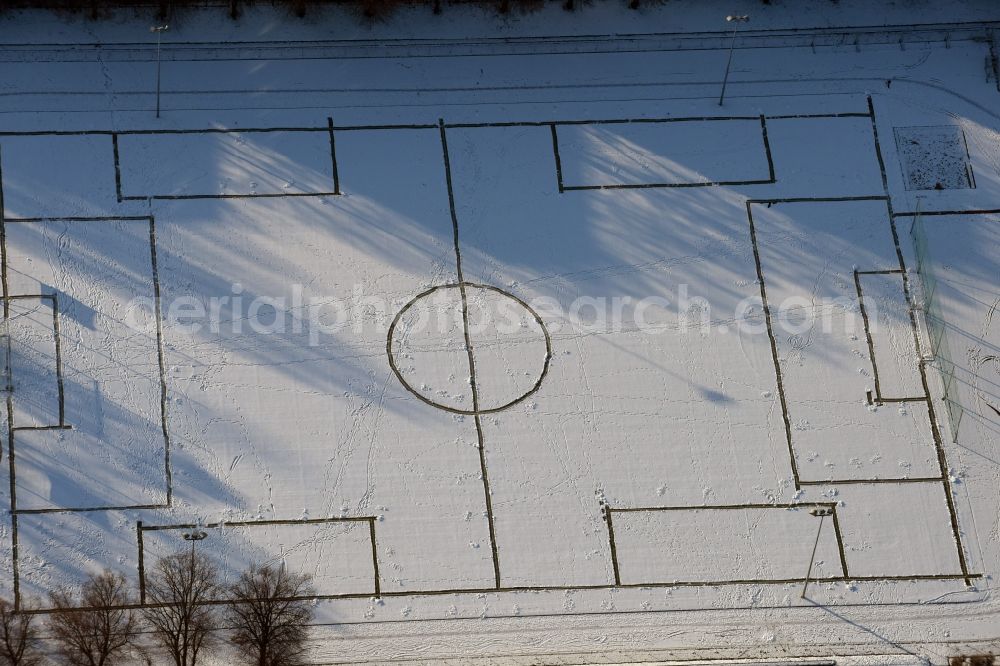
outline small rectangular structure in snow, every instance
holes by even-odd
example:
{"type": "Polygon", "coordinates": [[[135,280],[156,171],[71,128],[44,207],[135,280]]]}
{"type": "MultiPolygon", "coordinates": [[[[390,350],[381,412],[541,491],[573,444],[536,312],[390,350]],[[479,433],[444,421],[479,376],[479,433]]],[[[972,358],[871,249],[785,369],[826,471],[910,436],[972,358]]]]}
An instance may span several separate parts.
{"type": "Polygon", "coordinates": [[[657,121],[603,122],[554,125],[556,150],[560,168],[560,185],[563,190],[683,187],[774,183],[774,176],[763,118],[748,117],[744,118],[722,118],[672,119],[657,121]]]}
{"type": "Polygon", "coordinates": [[[122,199],[158,199],[221,198],[336,194],[337,190],[333,173],[333,148],[330,132],[325,129],[305,129],[301,130],[213,131],[181,133],[144,133],[124,134],[117,137],[122,199]]]}
{"type": "Polygon", "coordinates": [[[195,545],[198,551],[207,555],[215,562],[224,581],[229,584],[251,565],[287,566],[290,572],[310,574],[318,596],[377,596],[379,592],[378,574],[373,541],[375,519],[367,517],[293,520],[270,520],[224,523],[195,527],[188,525],[142,526],[140,540],[143,584],[153,573],[158,559],[186,549],[190,543],[183,538],[184,534],[198,530],[206,532],[206,537],[195,545]]]}
{"type": "MultiPolygon", "coordinates": [[[[748,582],[760,583],[796,581],[805,577],[821,518],[809,514],[818,504],[764,505],[642,508],[638,509],[611,509],[611,515],[618,576],[622,585],[748,582]]],[[[844,575],[839,542],[839,526],[835,520],[826,518],[822,529],[812,572],[812,579],[837,578],[844,575]]]]}

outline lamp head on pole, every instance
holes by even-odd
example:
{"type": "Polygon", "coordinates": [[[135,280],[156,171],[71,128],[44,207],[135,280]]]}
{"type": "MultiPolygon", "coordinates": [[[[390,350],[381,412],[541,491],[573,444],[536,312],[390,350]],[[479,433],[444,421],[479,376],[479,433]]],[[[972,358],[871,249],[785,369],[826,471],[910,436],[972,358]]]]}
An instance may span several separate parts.
{"type": "Polygon", "coordinates": [[[189,533],[185,533],[181,536],[183,536],[184,540],[191,541],[199,541],[205,539],[208,535],[206,532],[199,530],[194,532],[189,533]]]}
{"type": "Polygon", "coordinates": [[[169,30],[169,24],[164,24],[157,26],[150,26],[150,33],[161,33],[169,30]]]}
{"type": "Polygon", "coordinates": [[[817,507],[819,508],[814,508],[809,511],[810,515],[817,517],[832,516],[834,512],[833,507],[817,507]]]}
{"type": "Polygon", "coordinates": [[[727,22],[731,22],[744,23],[749,21],[749,15],[729,15],[725,17],[727,22]]]}

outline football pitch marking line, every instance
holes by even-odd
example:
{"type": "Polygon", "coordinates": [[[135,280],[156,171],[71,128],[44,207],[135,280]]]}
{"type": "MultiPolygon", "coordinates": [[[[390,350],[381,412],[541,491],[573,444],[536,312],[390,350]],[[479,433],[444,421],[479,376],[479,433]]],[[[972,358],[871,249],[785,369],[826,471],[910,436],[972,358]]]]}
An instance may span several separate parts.
{"type": "MultiPolygon", "coordinates": [[[[553,151],[560,191],[568,188],[562,188],[562,172],[558,147],[557,125],[638,123],[692,120],[684,118],[539,121],[492,123],[468,123],[446,124],[442,119],[436,124],[335,126],[329,117],[326,127],[174,130],[162,130],[11,132],[0,132],[0,136],[29,136],[104,135],[111,137],[116,175],[116,192],[119,199],[182,198],[242,198],[263,197],[276,198],[300,196],[326,196],[340,194],[339,171],[336,159],[334,131],[344,131],[426,129],[439,129],[441,138],[450,209],[452,220],[457,269],[460,285],[467,284],[463,278],[459,240],[459,226],[455,206],[450,161],[447,145],[446,128],[525,127],[549,127],[553,138],[553,151]],[[183,197],[122,197],[118,139],[119,135],[144,134],[201,134],[275,132],[279,131],[300,132],[326,132],[330,138],[331,163],[334,192],[313,194],[309,193],[286,193],[262,195],[198,195],[183,197]]],[[[2,278],[5,310],[9,309],[7,290],[5,222],[136,220],[149,220],[156,309],[157,337],[160,366],[162,427],[167,444],[165,464],[167,483],[167,504],[71,509],[16,510],[14,471],[14,450],[10,449],[9,461],[11,474],[12,537],[14,568],[14,595],[16,608],[20,603],[18,557],[17,519],[19,514],[155,509],[169,507],[172,501],[172,490],[169,455],[169,441],[166,418],[166,384],[164,368],[159,288],[155,259],[155,224],[152,216],[118,217],[63,217],[31,218],[23,220],[4,220],[3,212],[2,165],[0,168],[0,245],[3,267],[0,273],[2,278]]],[[[710,587],[724,585],[771,584],[799,584],[805,580],[799,577],[777,580],[758,581],[752,580],[717,581],[677,581],[659,584],[621,584],[615,563],[615,580],[612,584],[552,586],[502,586],[501,581],[480,414],[474,414],[477,431],[478,446],[490,532],[496,586],[489,588],[461,588],[434,590],[385,592],[379,589],[374,521],[365,516],[355,520],[370,520],[370,525],[377,596],[394,597],[461,594],[478,594],[491,592],[605,590],[620,588],[710,587]]],[[[982,574],[968,572],[957,526],[957,518],[946,473],[946,464],[939,438],[935,437],[943,472],[941,477],[908,479],[807,481],[799,480],[793,454],[790,458],[797,488],[804,485],[814,485],[891,483],[944,483],[962,570],[962,574],[925,574],[921,575],[848,577],[845,570],[845,576],[823,579],[830,582],[873,581],[963,580],[968,584],[974,579],[982,578],[982,574]]],[[[898,215],[892,212],[884,164],[879,146],[873,105],[868,97],[869,113],[800,114],[760,117],[766,141],[766,119],[870,117],[872,121],[877,155],[881,171],[885,196],[857,197],[796,198],[764,200],[758,203],[807,201],[885,200],[890,212],[890,221],[898,215]]],[[[478,390],[475,379],[475,369],[468,337],[468,308],[463,305],[463,321],[470,358],[470,367],[474,397],[474,407],[478,407],[478,390]]],[[[610,513],[630,510],[626,508],[605,508],[603,510],[608,525],[613,559],[616,557],[610,513]]],[[[371,594],[345,594],[316,597],[324,599],[370,598],[371,594]]],[[[155,530],[157,526],[137,526],[137,539],[140,546],[140,567],[144,566],[141,553],[142,531],[155,530]]],[[[9,436],[10,440],[14,430],[10,395],[7,399],[9,436]]],[[[988,211],[924,212],[923,215],[973,213],[994,213],[1000,210],[988,211]]],[[[892,229],[901,266],[903,261],[894,223],[892,229]]],[[[920,371],[925,390],[929,393],[924,367],[921,363],[920,371]]],[[[709,509],[720,507],[693,506],[674,508],[688,510],[709,509]]],[[[758,201],[747,200],[748,217],[751,221],[751,235],[754,235],[749,205],[758,201]]],[[[902,269],[908,302],[910,300],[904,265],[902,269]]],[[[933,416],[933,406],[929,404],[934,432],[938,432],[933,416]]],[[[916,324],[911,305],[910,310],[911,323],[916,331],[916,324]]],[[[773,167],[768,143],[768,159],[774,179],[773,167]]],[[[779,393],[784,408],[784,397],[779,381],[779,393]]],[[[706,116],[703,120],[719,120],[724,118],[706,116]]],[[[754,253],[759,267],[756,243],[754,239],[754,253]]],[[[733,505],[733,508],[750,507],[755,505],[733,505]]],[[[762,505],[769,509],[785,505],[762,505]]],[[[700,186],[721,185],[723,183],[706,183],[700,186]]],[[[762,278],[760,282],[763,297],[765,288],[762,278]]],[[[304,521],[276,521],[294,524],[304,521]]],[[[815,506],[815,502],[806,504],[792,506],[815,506]]],[[[772,332],[772,352],[776,354],[772,332]]],[[[913,215],[899,212],[898,216],[913,215]]]]}
{"type": "MultiPolygon", "coordinates": [[[[373,576],[373,591],[369,593],[358,593],[351,596],[362,598],[382,598],[376,540],[375,523],[377,519],[375,516],[357,516],[355,517],[336,517],[315,519],[281,520],[232,521],[203,524],[144,525],[143,521],[137,521],[136,525],[138,552],[138,566],[140,606],[146,606],[146,574],[144,562],[144,532],[204,529],[223,529],[233,527],[315,525],[345,523],[363,523],[367,525],[371,549],[373,576]]],[[[337,598],[336,595],[314,595],[291,598],[298,600],[337,598]]]]}
{"type": "Polygon", "coordinates": [[[226,129],[217,128],[198,130],[125,131],[112,133],[116,194],[118,202],[129,201],[210,199],[238,199],[341,196],[340,178],[336,152],[335,129],[332,117],[327,117],[327,126],[320,128],[272,128],[226,129]],[[328,138],[330,157],[330,177],[333,187],[331,191],[305,192],[237,193],[215,194],[151,194],[128,195],[123,194],[121,167],[119,136],[132,136],[177,134],[232,135],[274,133],[294,133],[326,134],[328,138]]]}
{"type": "MultiPolygon", "coordinates": [[[[38,426],[16,428],[20,430],[33,429],[41,429],[70,428],[65,421],[65,405],[59,321],[58,294],[21,294],[6,296],[4,300],[5,310],[4,322],[10,322],[9,305],[10,301],[25,299],[49,300],[52,313],[52,330],[54,346],[54,360],[57,389],[57,401],[58,423],[38,426]]],[[[11,396],[14,390],[13,379],[13,370],[11,366],[12,350],[12,341],[8,331],[4,336],[6,340],[6,355],[5,364],[7,380],[7,391],[11,396]]]]}
{"type": "Polygon", "coordinates": [[[572,191],[682,188],[776,184],[774,163],[768,138],[765,114],[758,116],[679,117],[673,118],[555,122],[550,124],[553,141],[558,187],[560,193],[572,191]],[[736,121],[749,121],[759,120],[763,147],[767,162],[769,175],[767,179],[757,179],[722,181],[704,181],[669,183],[648,183],[585,185],[565,185],[563,180],[562,165],[559,149],[557,126],[641,124],[695,122],[736,121]]]}
{"type": "Polygon", "coordinates": [[[453,239],[456,258],[457,275],[461,299],[464,336],[469,365],[470,379],[474,413],[473,417],[477,434],[478,450],[485,502],[496,588],[501,587],[501,577],[491,493],[488,474],[484,437],[479,409],[479,401],[474,353],[471,342],[467,303],[466,284],[463,272],[459,236],[459,226],[454,196],[453,181],[444,119],[439,119],[439,128],[450,213],[453,229],[453,239]]]}
{"type": "MultiPolygon", "coordinates": [[[[19,427],[14,424],[12,392],[8,392],[5,403],[7,409],[9,482],[12,548],[12,585],[15,610],[21,607],[18,520],[20,515],[28,515],[58,513],[78,513],[100,511],[152,509],[166,508],[172,505],[172,475],[170,457],[170,440],[167,422],[165,364],[163,349],[159,281],[156,256],[155,222],[152,216],[48,217],[42,218],[6,218],[0,205],[0,272],[2,276],[4,311],[5,316],[9,316],[11,300],[27,297],[23,295],[13,295],[8,292],[6,230],[7,224],[59,222],[78,223],[125,221],[132,222],[146,221],[149,226],[150,264],[153,289],[160,396],[160,423],[164,444],[165,503],[134,505],[71,508],[57,507],[38,509],[17,509],[15,433],[25,430],[65,430],[73,428],[64,422],[64,395],[61,370],[62,362],[58,328],[57,294],[41,296],[53,299],[54,333],[56,338],[57,362],[60,401],[59,410],[61,424],[55,426],[19,427]]],[[[0,192],[2,192],[2,170],[0,170],[0,192]]]]}
{"type": "MultiPolygon", "coordinates": [[[[837,502],[804,502],[800,503],[765,504],[755,503],[720,505],[690,506],[632,507],[612,507],[608,505],[602,505],[602,511],[608,528],[614,575],[616,585],[622,587],[612,517],[612,513],[669,512],[716,510],[743,510],[781,509],[786,510],[805,508],[826,508],[832,510],[832,518],[839,555],[842,576],[816,580],[852,580],[849,576],[845,548],[839,520],[836,509],[837,502]]],[[[750,581],[741,580],[740,583],[767,584],[777,582],[773,579],[757,579],[750,581]]],[[[648,584],[656,586],[671,584],[667,582],[648,584]]],[[[639,587],[648,583],[632,584],[639,587]]],[[[715,584],[728,584],[727,580],[715,584]]]]}
{"type": "Polygon", "coordinates": [[[887,397],[882,393],[877,362],[874,345],[874,339],[871,332],[870,321],[863,293],[862,276],[873,275],[898,275],[902,278],[904,271],[897,269],[881,270],[867,271],[853,270],[853,277],[861,315],[873,373],[874,393],[869,390],[867,398],[869,405],[879,405],[897,403],[922,402],[928,400],[927,396],[903,397],[887,397]]]}
{"type": "MultiPolygon", "coordinates": [[[[926,373],[926,365],[922,360],[919,332],[910,289],[908,275],[895,222],[897,216],[893,210],[886,169],[878,133],[877,121],[872,96],[867,96],[868,112],[867,116],[871,119],[875,152],[883,188],[884,196],[764,199],[760,200],[748,199],[746,205],[754,256],[774,365],[792,474],[796,490],[805,485],[834,485],[844,483],[866,484],[871,483],[891,484],[898,483],[940,482],[943,486],[954,540],[961,570],[965,577],[966,584],[972,584],[963,545],[948,470],[948,466],[926,373]],[[791,427],[777,351],[776,339],[774,335],[752,211],[752,204],[765,204],[769,206],[778,203],[854,201],[881,200],[886,204],[889,223],[903,284],[903,289],[912,330],[918,370],[924,395],[913,400],[926,402],[940,475],[936,477],[915,479],[827,480],[804,480],[800,476],[792,443],[791,427]]],[[[866,334],[870,344],[871,338],[866,322],[866,334]]],[[[874,353],[871,364],[875,364],[874,353]]]]}
{"type": "MultiPolygon", "coordinates": [[[[435,286],[420,293],[399,310],[389,327],[387,337],[387,355],[390,367],[403,387],[417,398],[426,404],[452,413],[464,415],[491,414],[505,410],[525,400],[538,390],[548,372],[552,353],[551,337],[540,315],[526,302],[513,294],[494,286],[469,282],[462,282],[435,286]],[[527,312],[539,326],[542,332],[546,350],[545,358],[537,379],[527,391],[500,406],[485,408],[462,409],[439,403],[419,392],[404,378],[396,363],[394,345],[394,334],[403,316],[420,300],[437,292],[450,289],[458,289],[462,290],[473,289],[491,291],[513,300],[527,312]]],[[[474,348],[467,342],[470,349],[474,348]]]]}
{"type": "MultiPolygon", "coordinates": [[[[155,220],[152,215],[142,216],[78,216],[23,218],[0,218],[0,253],[2,260],[1,270],[5,290],[7,284],[7,265],[6,224],[62,222],[76,223],[125,222],[147,222],[149,228],[150,273],[153,290],[154,310],[160,395],[160,428],[164,439],[165,461],[165,486],[166,500],[165,504],[141,505],[130,505],[118,507],[58,508],[23,510],[11,509],[16,512],[46,513],[105,510],[115,510],[129,508],[156,508],[172,505],[172,492],[170,456],[170,440],[167,422],[167,394],[165,358],[163,348],[161,302],[156,245],[155,220]]],[[[9,311],[9,300],[19,298],[19,295],[8,295],[5,291],[4,298],[5,311],[9,311]]],[[[13,430],[24,430],[29,428],[17,427],[13,430]]],[[[57,367],[61,369],[61,354],[57,367]]],[[[57,300],[58,294],[53,294],[53,300],[57,300]]],[[[61,348],[57,338],[57,350],[61,348]]],[[[63,421],[62,406],[60,420],[63,421]]],[[[55,330],[58,337],[58,324],[55,330]]]]}
{"type": "MultiPolygon", "coordinates": [[[[927,377],[926,364],[921,361],[917,365],[927,405],[946,501],[948,507],[953,536],[956,545],[961,571],[967,575],[965,582],[970,585],[969,570],[963,545],[943,441],[939,430],[932,397],[927,377]]],[[[873,134],[876,156],[880,169],[883,188],[886,198],[890,226],[903,279],[903,290],[908,305],[908,309],[917,359],[923,358],[916,312],[909,284],[909,277],[897,230],[885,164],[879,137],[877,120],[872,95],[867,95],[867,101],[873,134]]]]}
{"type": "Polygon", "coordinates": [[[746,207],[766,323],[770,341],[777,386],[785,431],[790,464],[796,490],[806,486],[827,486],[843,483],[866,484],[889,484],[923,482],[937,482],[943,484],[952,530],[961,570],[967,583],[972,584],[958,527],[957,516],[948,476],[948,469],[927,379],[925,365],[920,359],[919,336],[905,267],[902,256],[890,202],[888,196],[868,196],[861,197],[790,198],[782,199],[747,200],[746,207]],[[767,299],[766,282],[762,265],[752,208],[753,205],[770,205],[784,203],[819,202],[841,202],[846,201],[884,201],[887,208],[887,216],[900,266],[899,272],[903,278],[904,291],[915,344],[916,362],[924,393],[918,400],[926,404],[940,473],[938,477],[917,479],[897,478],[884,478],[862,479],[848,481],[836,480],[803,479],[799,472],[794,449],[791,424],[770,308],[767,299]]]}

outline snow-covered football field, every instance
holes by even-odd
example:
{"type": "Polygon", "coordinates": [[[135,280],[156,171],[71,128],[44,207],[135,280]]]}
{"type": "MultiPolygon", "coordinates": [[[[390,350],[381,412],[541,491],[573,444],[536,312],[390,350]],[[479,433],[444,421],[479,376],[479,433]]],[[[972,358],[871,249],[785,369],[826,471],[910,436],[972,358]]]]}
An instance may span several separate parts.
{"type": "Polygon", "coordinates": [[[107,566],[126,575],[142,603],[145,572],[158,557],[188,546],[182,535],[198,528],[209,534],[199,545],[229,577],[251,561],[282,563],[316,578],[319,660],[548,654],[769,656],[776,640],[793,654],[946,652],[949,640],[978,642],[1000,635],[990,588],[1000,566],[997,434],[1000,430],[1000,88],[981,71],[988,44],[969,38],[811,46],[761,35],[739,50],[724,106],[716,96],[726,50],[652,49],[646,53],[454,54],[438,43],[432,56],[249,57],[207,44],[187,60],[180,46],[164,61],[163,117],[152,116],[149,53],[126,43],[130,23],[105,26],[103,56],[81,55],[82,25],[66,23],[56,45],[7,47],[0,133],[5,378],[2,590],[45,606],[47,592],[107,566]],[[666,638],[657,632],[667,621],[689,626],[666,638]],[[340,90],[322,90],[335,71],[340,90]]]}

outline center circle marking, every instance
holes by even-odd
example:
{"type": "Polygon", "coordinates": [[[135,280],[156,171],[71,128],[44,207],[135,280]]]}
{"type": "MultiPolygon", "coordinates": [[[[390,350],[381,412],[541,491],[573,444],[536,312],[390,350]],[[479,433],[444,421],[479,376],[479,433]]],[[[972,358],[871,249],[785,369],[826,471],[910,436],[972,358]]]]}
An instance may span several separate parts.
{"type": "Polygon", "coordinates": [[[552,352],[550,335],[540,315],[523,300],[508,292],[491,285],[463,282],[436,286],[417,295],[398,312],[389,327],[387,338],[387,354],[391,369],[405,388],[424,403],[449,412],[466,415],[487,414],[499,412],[519,403],[537,391],[547,373],[552,352]],[[457,377],[457,370],[444,378],[447,367],[468,371],[470,354],[475,370],[468,376],[457,377]],[[429,385],[418,380],[422,368],[433,378],[447,386],[429,385]],[[537,353],[538,362],[532,367],[517,367],[525,363],[531,364],[532,351],[537,353]],[[494,371],[500,371],[502,366],[504,376],[496,383],[494,371]],[[502,309],[504,321],[499,323],[494,317],[502,309]],[[509,348],[516,352],[510,359],[503,355],[509,348]],[[431,320],[434,314],[438,316],[436,330],[431,320]],[[488,381],[482,382],[484,370],[488,370],[488,381]],[[478,400],[466,401],[474,392],[478,400]],[[416,343],[411,336],[420,336],[416,343]]]}

